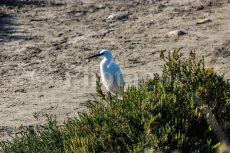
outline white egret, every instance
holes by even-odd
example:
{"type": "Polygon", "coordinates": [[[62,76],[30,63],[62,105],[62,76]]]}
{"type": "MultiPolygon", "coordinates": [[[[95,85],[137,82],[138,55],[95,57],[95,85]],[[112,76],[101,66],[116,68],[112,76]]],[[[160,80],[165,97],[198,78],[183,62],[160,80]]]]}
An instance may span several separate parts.
{"type": "Polygon", "coordinates": [[[123,76],[121,70],[118,64],[116,64],[113,58],[112,54],[110,50],[104,49],[106,50],[99,51],[101,52],[97,54],[90,57],[88,58],[91,58],[99,56],[103,56],[105,58],[101,61],[100,66],[100,71],[102,82],[106,89],[113,94],[118,95],[121,99],[123,92],[124,85],[123,76]]]}

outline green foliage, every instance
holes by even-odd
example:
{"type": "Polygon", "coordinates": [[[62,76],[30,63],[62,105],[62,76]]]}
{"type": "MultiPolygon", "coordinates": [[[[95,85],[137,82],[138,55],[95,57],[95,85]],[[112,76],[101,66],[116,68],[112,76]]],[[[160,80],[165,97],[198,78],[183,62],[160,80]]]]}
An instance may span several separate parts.
{"type": "Polygon", "coordinates": [[[45,127],[36,126],[35,128],[31,127],[25,127],[24,131],[20,133],[15,135],[12,142],[8,141],[3,141],[1,142],[1,146],[4,152],[7,153],[62,153],[64,152],[63,147],[63,142],[61,136],[61,134],[59,128],[55,119],[48,117],[48,122],[43,126],[45,127]]]}
{"type": "Polygon", "coordinates": [[[178,150],[184,152],[214,152],[219,145],[221,136],[218,136],[213,121],[209,121],[210,116],[216,120],[218,125],[227,138],[230,138],[229,130],[230,120],[230,82],[215,73],[212,68],[204,68],[204,60],[197,60],[194,52],[191,52],[189,58],[183,60],[181,55],[179,49],[169,53],[166,57],[162,51],[161,57],[165,62],[162,75],[156,74],[153,79],[144,83],[138,87],[129,87],[125,93],[122,100],[110,94],[104,94],[100,88],[101,86],[98,78],[97,83],[97,93],[101,100],[93,101],[88,106],[87,113],[82,113],[76,118],[70,119],[65,123],[63,127],[59,127],[54,120],[50,118],[47,125],[43,128],[28,129],[19,136],[15,136],[11,142],[2,142],[1,145],[5,153],[30,153],[40,152],[44,153],[53,152],[77,153],[82,152],[170,152],[174,150],[178,150]]]}

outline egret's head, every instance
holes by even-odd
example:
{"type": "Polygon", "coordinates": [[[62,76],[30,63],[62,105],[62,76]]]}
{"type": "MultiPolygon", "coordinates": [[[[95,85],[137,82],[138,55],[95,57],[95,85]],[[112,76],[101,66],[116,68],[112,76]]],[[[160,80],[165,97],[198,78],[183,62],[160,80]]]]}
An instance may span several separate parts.
{"type": "Polygon", "coordinates": [[[113,58],[112,55],[111,51],[106,49],[104,51],[103,49],[100,53],[101,55],[108,59],[112,59],[113,58]]]}
{"type": "Polygon", "coordinates": [[[111,51],[107,49],[103,49],[105,50],[100,51],[100,53],[99,53],[88,58],[88,59],[99,56],[103,56],[107,59],[112,59],[113,57],[111,51]]]}

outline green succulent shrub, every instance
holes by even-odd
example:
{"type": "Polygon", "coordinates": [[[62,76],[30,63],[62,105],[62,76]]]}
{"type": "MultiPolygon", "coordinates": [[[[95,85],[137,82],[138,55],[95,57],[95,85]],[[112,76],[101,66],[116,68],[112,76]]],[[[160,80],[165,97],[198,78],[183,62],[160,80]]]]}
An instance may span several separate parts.
{"type": "Polygon", "coordinates": [[[204,59],[197,59],[195,52],[191,51],[189,57],[185,59],[178,49],[165,55],[162,51],[161,57],[165,62],[161,75],[155,74],[152,80],[146,80],[138,87],[129,87],[124,94],[122,100],[113,95],[103,93],[99,79],[97,81],[97,99],[88,103],[86,113],[80,113],[78,117],[67,120],[63,126],[57,126],[55,119],[49,118],[47,124],[43,127],[28,128],[23,132],[13,137],[13,140],[0,142],[3,152],[8,153],[57,153],[61,152],[68,153],[91,152],[167,152],[171,152],[176,150],[180,152],[214,152],[221,148],[223,143],[227,144],[230,137],[230,82],[214,72],[212,68],[205,68],[204,59]]]}

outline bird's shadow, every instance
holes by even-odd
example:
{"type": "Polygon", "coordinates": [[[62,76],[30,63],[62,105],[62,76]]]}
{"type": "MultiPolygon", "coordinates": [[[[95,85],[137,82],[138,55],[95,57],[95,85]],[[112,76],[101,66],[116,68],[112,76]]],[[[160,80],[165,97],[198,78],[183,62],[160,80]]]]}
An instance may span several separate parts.
{"type": "Polygon", "coordinates": [[[20,40],[31,39],[31,36],[28,36],[28,34],[24,32],[23,31],[20,26],[21,24],[18,22],[20,21],[17,17],[13,16],[12,15],[7,13],[7,11],[4,11],[4,7],[6,7],[12,9],[16,9],[22,6],[31,5],[41,6],[45,3],[44,2],[43,0],[0,0],[0,7],[2,8],[0,11],[0,42],[9,42],[17,40],[20,40]]]}
{"type": "Polygon", "coordinates": [[[8,42],[14,40],[18,40],[27,38],[25,37],[27,36],[19,35],[15,34],[17,30],[16,31],[17,27],[17,23],[16,25],[15,20],[17,20],[17,18],[12,16],[7,15],[3,13],[0,13],[0,42],[8,42]]]}
{"type": "Polygon", "coordinates": [[[0,7],[1,5],[8,6],[17,6],[17,7],[25,5],[33,5],[40,6],[44,5],[45,1],[44,3],[44,0],[0,0],[0,7]]]}

